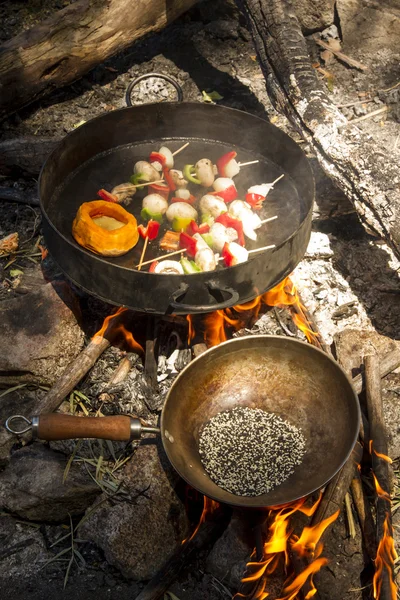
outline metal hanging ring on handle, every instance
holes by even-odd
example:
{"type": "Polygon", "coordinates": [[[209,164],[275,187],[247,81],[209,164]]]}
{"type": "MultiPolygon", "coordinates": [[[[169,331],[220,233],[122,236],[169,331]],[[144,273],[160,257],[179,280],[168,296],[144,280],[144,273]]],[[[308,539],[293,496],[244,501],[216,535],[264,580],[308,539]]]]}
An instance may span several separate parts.
{"type": "Polygon", "coordinates": [[[126,91],[125,101],[128,107],[132,107],[133,106],[131,98],[131,94],[133,89],[140,81],[151,78],[155,78],[162,79],[170,83],[175,89],[177,93],[177,101],[182,103],[183,99],[183,91],[179,83],[173,78],[168,75],[164,74],[156,73],[147,73],[133,80],[129,85],[126,91]]]}
{"type": "Polygon", "coordinates": [[[22,415],[14,415],[6,419],[5,425],[5,429],[6,428],[8,432],[13,433],[11,434],[21,435],[29,431],[32,427],[32,423],[29,419],[22,415]],[[25,429],[21,430],[17,430],[12,428],[11,424],[14,420],[18,420],[17,419],[25,421],[28,425],[25,429]]]}

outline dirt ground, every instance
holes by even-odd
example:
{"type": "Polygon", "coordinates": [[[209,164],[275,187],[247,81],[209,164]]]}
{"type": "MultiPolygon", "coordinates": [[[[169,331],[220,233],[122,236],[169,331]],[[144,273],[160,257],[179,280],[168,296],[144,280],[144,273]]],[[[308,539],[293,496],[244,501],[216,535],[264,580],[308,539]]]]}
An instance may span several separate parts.
{"type": "MultiPolygon", "coordinates": [[[[89,119],[125,106],[124,95],[129,82],[139,75],[150,72],[169,73],[181,84],[186,101],[204,102],[204,93],[216,91],[222,97],[218,104],[246,111],[268,120],[282,129],[309,151],[289,122],[271,106],[252,43],[244,22],[230,6],[222,2],[206,2],[205,7],[194,9],[159,34],[149,36],[122,54],[107,61],[67,88],[55,92],[48,98],[19,111],[3,123],[0,140],[26,135],[63,136],[89,119]]],[[[399,283],[399,264],[387,247],[367,234],[343,194],[332,185],[310,155],[317,182],[317,202],[314,213],[313,232],[333,237],[334,263],[342,283],[352,289],[343,292],[342,304],[359,302],[358,311],[335,320],[331,303],[323,307],[327,295],[318,297],[316,290],[327,263],[327,256],[308,256],[299,270],[313,290],[306,302],[309,309],[315,309],[322,331],[330,342],[334,333],[346,327],[370,327],[396,340],[400,340],[399,283]]],[[[316,44],[309,38],[309,50],[323,83],[337,105],[355,104],[343,107],[343,112],[350,120],[387,105],[388,111],[357,124],[375,140],[378,148],[388,148],[400,159],[400,86],[399,48],[386,48],[383,41],[381,53],[369,52],[367,39],[352,47],[352,56],[370,67],[367,71],[358,71],[333,58],[325,65],[316,44]]],[[[129,581],[107,563],[99,550],[88,543],[82,551],[87,565],[83,568],[74,568],[63,591],[65,567],[56,563],[25,578],[30,557],[14,553],[12,567],[21,575],[0,578],[0,591],[11,600],[19,600],[28,596],[33,600],[41,600],[50,596],[55,600],[79,598],[133,599],[145,585],[129,581]]],[[[362,596],[360,578],[363,563],[359,530],[355,541],[349,537],[346,520],[343,513],[327,539],[325,554],[331,561],[316,580],[321,600],[359,600],[362,596]]],[[[205,571],[206,552],[197,555],[185,568],[170,590],[180,600],[218,600],[231,597],[232,593],[223,583],[205,571]]],[[[68,1],[35,1],[29,3],[4,1],[0,4],[1,40],[6,40],[67,5],[68,1]]],[[[40,213],[39,208],[0,202],[0,239],[16,230],[20,237],[20,247],[29,248],[40,242],[40,213]]],[[[29,259],[21,257],[10,265],[8,259],[0,259],[0,301],[16,295],[15,270],[28,272],[35,267],[29,259]]],[[[37,194],[37,181],[33,178],[3,178],[0,184],[33,195],[37,194]]],[[[174,99],[174,90],[167,88],[153,91],[152,101],[174,99]]],[[[142,86],[132,99],[138,104],[148,98],[148,90],[142,86]]],[[[398,383],[397,379],[393,384],[393,396],[398,403],[398,383]]],[[[51,526],[39,525],[42,533],[51,526]]],[[[31,526],[23,523],[18,526],[23,529],[31,526]]]]}

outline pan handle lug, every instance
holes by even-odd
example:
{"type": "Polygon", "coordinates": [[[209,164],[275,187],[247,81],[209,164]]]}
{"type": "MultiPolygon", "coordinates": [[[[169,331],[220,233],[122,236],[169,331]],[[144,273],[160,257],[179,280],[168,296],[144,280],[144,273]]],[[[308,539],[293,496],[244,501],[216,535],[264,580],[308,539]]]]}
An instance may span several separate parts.
{"type": "Polygon", "coordinates": [[[204,313],[223,309],[239,303],[239,293],[234,289],[220,286],[216,281],[209,281],[206,284],[210,294],[217,300],[217,303],[209,305],[210,304],[202,305],[190,304],[182,302],[189,287],[187,283],[182,283],[178,289],[172,294],[167,312],[169,314],[178,312],[182,314],[197,313],[204,313]]]}
{"type": "Polygon", "coordinates": [[[133,89],[140,81],[151,78],[157,78],[162,79],[166,81],[172,85],[175,89],[177,93],[177,101],[182,103],[183,99],[183,91],[179,83],[175,79],[168,75],[159,73],[148,73],[134,79],[129,85],[126,91],[125,99],[128,107],[133,106],[131,98],[131,94],[133,89]]]}

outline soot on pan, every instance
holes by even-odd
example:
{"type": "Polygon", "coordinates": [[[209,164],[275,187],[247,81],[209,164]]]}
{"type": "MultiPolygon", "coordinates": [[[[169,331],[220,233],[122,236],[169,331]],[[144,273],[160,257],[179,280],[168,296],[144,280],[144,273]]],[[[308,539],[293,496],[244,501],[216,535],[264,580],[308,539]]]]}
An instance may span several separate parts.
{"type": "Polygon", "coordinates": [[[294,471],[296,466],[300,464],[304,455],[306,442],[301,430],[274,413],[268,413],[262,410],[243,407],[239,407],[231,410],[221,412],[210,419],[204,426],[199,439],[199,451],[203,466],[211,479],[224,490],[240,496],[257,496],[268,492],[285,481],[294,471]]]}

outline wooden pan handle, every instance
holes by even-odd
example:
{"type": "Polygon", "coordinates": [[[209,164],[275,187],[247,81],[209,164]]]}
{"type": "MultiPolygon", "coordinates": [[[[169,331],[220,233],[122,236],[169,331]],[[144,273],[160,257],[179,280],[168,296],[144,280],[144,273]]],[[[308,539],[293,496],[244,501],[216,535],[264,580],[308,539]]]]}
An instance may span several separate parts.
{"type": "Polygon", "coordinates": [[[33,426],[32,431],[34,436],[40,439],[47,441],[80,438],[95,438],[120,441],[128,441],[136,436],[132,434],[131,423],[137,424],[140,431],[140,421],[127,416],[93,417],[76,417],[68,415],[54,414],[46,414],[32,419],[33,426]]]}

